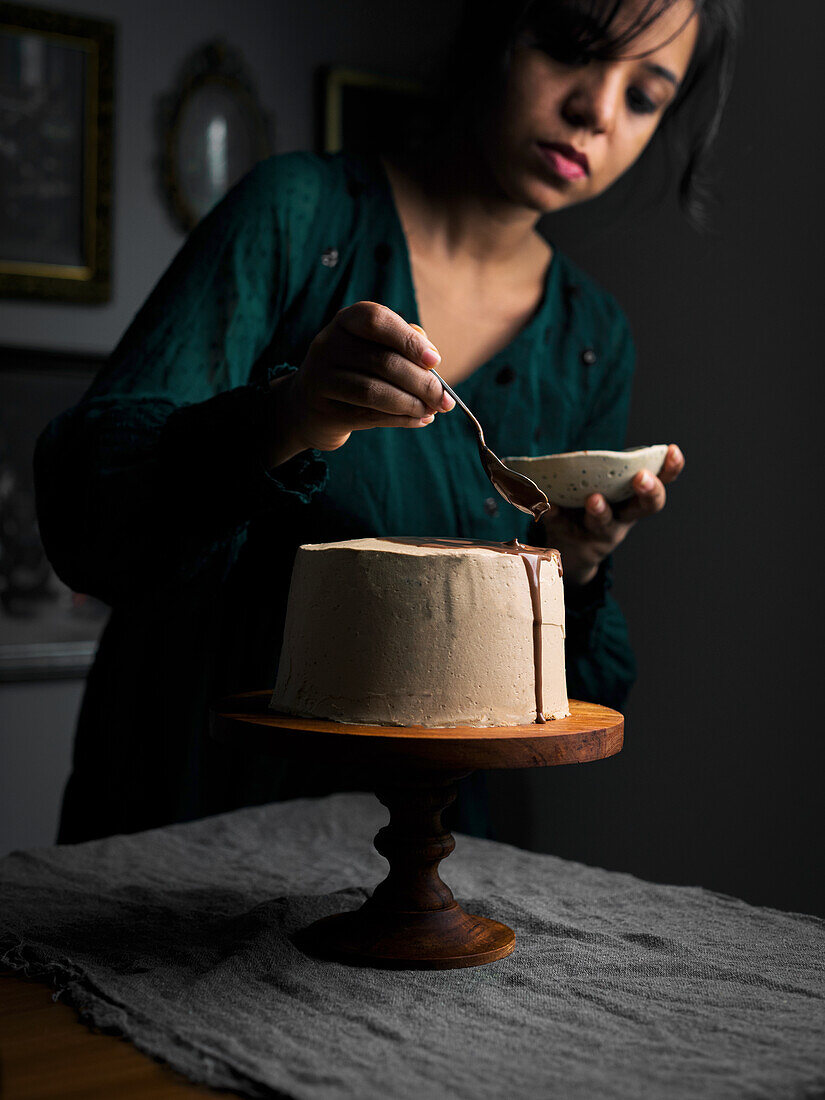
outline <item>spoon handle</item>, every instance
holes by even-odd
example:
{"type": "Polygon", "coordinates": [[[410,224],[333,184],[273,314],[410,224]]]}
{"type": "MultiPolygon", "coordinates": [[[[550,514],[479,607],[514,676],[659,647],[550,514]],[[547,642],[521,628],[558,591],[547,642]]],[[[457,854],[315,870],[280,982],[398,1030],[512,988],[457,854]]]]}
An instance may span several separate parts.
{"type": "Polygon", "coordinates": [[[479,422],[469,408],[453,389],[440,375],[435,369],[431,369],[431,373],[439,380],[445,390],[468,417],[472,422],[478,434],[481,445],[486,446],[483,430],[479,422]]]}

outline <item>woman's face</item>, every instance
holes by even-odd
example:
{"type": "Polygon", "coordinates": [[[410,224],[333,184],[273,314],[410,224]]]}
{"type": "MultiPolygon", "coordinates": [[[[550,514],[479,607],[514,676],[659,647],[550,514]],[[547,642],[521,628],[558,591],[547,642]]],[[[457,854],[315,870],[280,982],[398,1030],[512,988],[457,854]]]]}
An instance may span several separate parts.
{"type": "MultiPolygon", "coordinates": [[[[650,140],[686,73],[698,33],[698,19],[693,13],[692,0],[679,0],[625,50],[636,58],[568,64],[555,60],[537,45],[521,44],[514,49],[503,98],[481,143],[498,184],[513,202],[544,214],[600,195],[636,161],[650,140]]],[[[632,16],[639,0],[627,0],[618,20],[632,16]]]]}

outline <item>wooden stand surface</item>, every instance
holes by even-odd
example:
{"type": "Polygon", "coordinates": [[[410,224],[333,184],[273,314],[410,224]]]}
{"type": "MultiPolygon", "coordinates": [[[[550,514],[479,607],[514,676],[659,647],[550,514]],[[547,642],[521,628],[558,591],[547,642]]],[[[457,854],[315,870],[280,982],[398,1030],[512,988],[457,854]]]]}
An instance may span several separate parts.
{"type": "Polygon", "coordinates": [[[270,691],[261,691],[225,698],[211,710],[211,731],[218,740],[258,751],[340,760],[361,766],[372,778],[378,799],[390,809],[390,822],[375,837],[375,847],[390,863],[389,874],[360,909],[326,918],[299,932],[295,942],[309,953],[365,965],[407,968],[446,969],[478,965],[508,956],[515,945],[515,933],[503,923],[465,913],[439,875],[438,864],[455,848],[455,840],[442,823],[442,813],[456,797],[458,780],[480,768],[521,768],[586,762],[605,758],[621,751],[624,719],[618,712],[598,705],[571,700],[571,717],[542,724],[484,728],[466,727],[448,728],[365,726],[288,716],[269,710],[270,691]]]}

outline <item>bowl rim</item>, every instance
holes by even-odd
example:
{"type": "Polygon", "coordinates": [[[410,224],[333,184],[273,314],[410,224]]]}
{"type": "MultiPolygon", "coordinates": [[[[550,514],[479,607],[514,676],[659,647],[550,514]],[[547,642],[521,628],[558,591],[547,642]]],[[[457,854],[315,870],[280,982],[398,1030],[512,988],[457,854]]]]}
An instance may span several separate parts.
{"type": "Polygon", "coordinates": [[[592,457],[601,458],[619,459],[637,455],[639,452],[650,451],[662,448],[666,450],[669,444],[650,444],[625,449],[620,451],[604,450],[583,450],[568,452],[563,452],[537,456],[505,456],[502,461],[509,462],[524,462],[547,461],[552,459],[592,457]]]}

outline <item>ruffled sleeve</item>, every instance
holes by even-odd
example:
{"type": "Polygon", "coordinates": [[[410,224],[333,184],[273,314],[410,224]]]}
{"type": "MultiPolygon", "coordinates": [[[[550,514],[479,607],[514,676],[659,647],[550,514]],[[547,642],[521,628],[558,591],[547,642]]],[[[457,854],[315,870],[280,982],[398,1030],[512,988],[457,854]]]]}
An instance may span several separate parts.
{"type": "Polygon", "coordinates": [[[276,399],[265,382],[249,383],[253,367],[270,342],[296,284],[295,257],[301,254],[303,228],[323,201],[322,181],[306,159],[287,157],[268,160],[250,173],[191,235],[80,404],[50,423],[38,442],[34,461],[38,511],[43,544],[59,575],[74,590],[92,594],[113,605],[174,597],[184,585],[227,571],[243,543],[248,523],[264,512],[307,503],[324,485],[327,467],[318,452],[305,452],[273,471],[265,469],[258,450],[276,399]]]}

